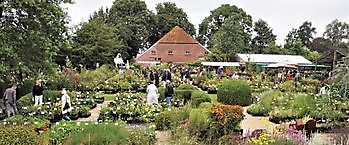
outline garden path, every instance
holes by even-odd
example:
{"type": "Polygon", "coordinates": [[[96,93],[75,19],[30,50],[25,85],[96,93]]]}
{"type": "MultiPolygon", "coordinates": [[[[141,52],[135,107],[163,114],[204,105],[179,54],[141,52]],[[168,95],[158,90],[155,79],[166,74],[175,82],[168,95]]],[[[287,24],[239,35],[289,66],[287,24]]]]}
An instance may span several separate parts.
{"type": "Polygon", "coordinates": [[[243,114],[245,115],[245,119],[242,121],[240,125],[243,130],[243,134],[244,136],[253,131],[257,129],[263,129],[270,130],[270,131],[276,127],[276,124],[270,122],[268,117],[255,117],[247,113],[247,111],[248,107],[243,107],[244,111],[243,114]]]}
{"type": "Polygon", "coordinates": [[[80,118],[77,120],[78,122],[82,121],[97,122],[98,120],[98,119],[101,109],[107,107],[108,105],[111,101],[105,101],[101,104],[97,104],[97,105],[94,109],[90,110],[91,116],[87,118],[80,118]]]}
{"type": "Polygon", "coordinates": [[[155,131],[157,140],[158,141],[154,144],[157,145],[169,145],[170,143],[170,139],[171,135],[169,131],[155,131]]]}

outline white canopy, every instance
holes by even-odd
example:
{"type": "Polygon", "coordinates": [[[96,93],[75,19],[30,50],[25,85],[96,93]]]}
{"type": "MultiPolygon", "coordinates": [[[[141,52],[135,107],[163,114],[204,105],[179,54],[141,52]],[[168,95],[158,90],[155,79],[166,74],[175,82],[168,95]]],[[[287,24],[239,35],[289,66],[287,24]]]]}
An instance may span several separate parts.
{"type": "Polygon", "coordinates": [[[204,66],[240,66],[240,63],[238,62],[202,62],[201,64],[204,66]]]}
{"type": "Polygon", "coordinates": [[[274,63],[278,63],[297,64],[312,64],[312,62],[311,62],[302,56],[298,55],[283,55],[265,54],[237,54],[237,55],[240,59],[240,61],[244,63],[248,62],[263,63],[268,63],[266,64],[274,63]]]}

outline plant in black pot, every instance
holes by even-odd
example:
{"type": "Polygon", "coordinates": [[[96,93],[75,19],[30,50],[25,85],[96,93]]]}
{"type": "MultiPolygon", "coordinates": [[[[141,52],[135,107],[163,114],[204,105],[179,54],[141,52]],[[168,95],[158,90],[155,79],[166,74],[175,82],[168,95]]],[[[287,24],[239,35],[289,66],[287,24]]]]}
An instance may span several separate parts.
{"type": "Polygon", "coordinates": [[[78,108],[74,107],[76,108],[73,108],[71,112],[69,112],[69,116],[71,120],[77,120],[79,117],[79,112],[80,112],[78,108]]]}
{"type": "Polygon", "coordinates": [[[79,109],[79,116],[85,118],[86,118],[92,115],[91,114],[89,111],[90,108],[87,106],[81,106],[79,109]]]}
{"type": "Polygon", "coordinates": [[[95,102],[99,104],[103,103],[105,99],[104,97],[100,96],[95,96],[94,99],[95,102]]]}

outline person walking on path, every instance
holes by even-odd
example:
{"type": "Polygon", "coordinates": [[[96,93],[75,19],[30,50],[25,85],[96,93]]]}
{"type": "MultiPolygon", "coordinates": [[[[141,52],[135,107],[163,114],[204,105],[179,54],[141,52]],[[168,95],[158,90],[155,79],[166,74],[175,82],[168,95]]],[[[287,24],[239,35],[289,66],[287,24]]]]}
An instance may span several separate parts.
{"type": "Polygon", "coordinates": [[[70,96],[68,94],[65,88],[63,88],[61,94],[62,92],[62,96],[61,98],[62,104],[61,108],[63,116],[63,118],[67,120],[67,121],[71,121],[71,120],[68,115],[68,114],[72,109],[70,96]]]}
{"type": "Polygon", "coordinates": [[[149,86],[147,88],[148,95],[147,96],[147,104],[158,104],[158,101],[159,95],[157,87],[155,86],[153,82],[149,82],[149,86]]]}
{"type": "Polygon", "coordinates": [[[6,89],[6,90],[3,96],[4,96],[5,101],[5,105],[6,109],[7,117],[10,117],[12,113],[12,115],[13,115],[17,114],[16,99],[16,91],[17,87],[14,83],[11,88],[6,89]]]}
{"type": "Polygon", "coordinates": [[[171,83],[169,80],[166,82],[165,92],[166,100],[167,107],[170,109],[171,105],[171,99],[173,95],[174,91],[171,83]]]}
{"type": "Polygon", "coordinates": [[[33,87],[32,93],[35,101],[35,105],[34,103],[35,106],[40,105],[42,105],[43,101],[43,92],[44,90],[41,83],[41,80],[36,80],[36,83],[33,87]]]}

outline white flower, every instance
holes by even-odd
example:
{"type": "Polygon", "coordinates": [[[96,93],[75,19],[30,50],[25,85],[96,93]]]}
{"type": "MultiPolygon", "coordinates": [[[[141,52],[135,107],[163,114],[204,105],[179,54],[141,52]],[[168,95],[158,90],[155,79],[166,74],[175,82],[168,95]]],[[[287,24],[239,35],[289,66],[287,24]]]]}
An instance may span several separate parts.
{"type": "Polygon", "coordinates": [[[93,123],[96,125],[99,123],[97,122],[93,123]]]}
{"type": "Polygon", "coordinates": [[[88,123],[85,123],[85,125],[88,125],[88,123]]]}
{"type": "Polygon", "coordinates": [[[77,122],[77,126],[80,126],[80,122],[77,122]]]}
{"type": "Polygon", "coordinates": [[[38,122],[34,122],[34,124],[38,124],[38,122]]]}
{"type": "Polygon", "coordinates": [[[116,127],[118,124],[119,123],[115,123],[116,127]]]}

